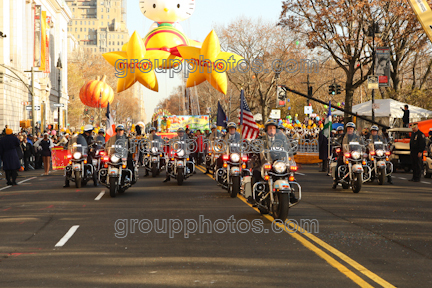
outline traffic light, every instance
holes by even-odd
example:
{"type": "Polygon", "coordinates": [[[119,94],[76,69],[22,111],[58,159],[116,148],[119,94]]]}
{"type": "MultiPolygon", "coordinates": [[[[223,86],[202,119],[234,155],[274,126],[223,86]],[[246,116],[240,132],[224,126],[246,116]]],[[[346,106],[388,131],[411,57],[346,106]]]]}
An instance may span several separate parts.
{"type": "Polygon", "coordinates": [[[336,94],[339,94],[337,95],[341,94],[341,86],[337,84],[336,85],[336,94]]]}
{"type": "Polygon", "coordinates": [[[287,94],[285,90],[282,86],[278,86],[277,89],[277,108],[284,107],[286,106],[286,102],[287,94]]]}
{"type": "Polygon", "coordinates": [[[336,89],[335,84],[331,84],[329,87],[329,95],[335,95],[336,93],[336,89]]]}

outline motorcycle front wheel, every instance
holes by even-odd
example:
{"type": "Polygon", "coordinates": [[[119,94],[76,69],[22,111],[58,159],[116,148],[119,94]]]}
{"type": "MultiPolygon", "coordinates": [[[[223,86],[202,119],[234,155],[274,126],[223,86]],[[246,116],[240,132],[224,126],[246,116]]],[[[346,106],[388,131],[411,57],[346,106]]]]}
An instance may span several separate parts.
{"type": "Polygon", "coordinates": [[[157,163],[152,163],[152,177],[156,177],[158,173],[157,163]]]}
{"type": "Polygon", "coordinates": [[[81,188],[82,181],[81,180],[81,171],[75,171],[75,184],[76,188],[81,188]]]}
{"type": "Polygon", "coordinates": [[[178,169],[177,172],[177,182],[180,187],[183,183],[184,177],[184,169],[180,168],[182,169],[178,169]]]}
{"type": "Polygon", "coordinates": [[[383,185],[385,181],[386,172],[385,171],[385,167],[384,169],[380,169],[378,181],[379,183],[379,185],[383,185]]]}
{"type": "Polygon", "coordinates": [[[275,193],[275,202],[278,202],[278,204],[273,203],[272,206],[272,211],[274,219],[278,219],[284,221],[286,220],[289,212],[289,193],[275,193]]]}
{"type": "Polygon", "coordinates": [[[237,176],[232,178],[232,183],[230,191],[230,195],[232,199],[233,198],[237,197],[237,196],[240,191],[240,177],[237,176]]]}
{"type": "Polygon", "coordinates": [[[116,178],[111,178],[109,179],[110,185],[110,195],[112,198],[116,197],[116,196],[118,189],[118,179],[116,178]]]}
{"type": "Polygon", "coordinates": [[[353,181],[352,189],[354,193],[359,193],[361,189],[363,181],[363,175],[361,174],[356,174],[353,181]]]}

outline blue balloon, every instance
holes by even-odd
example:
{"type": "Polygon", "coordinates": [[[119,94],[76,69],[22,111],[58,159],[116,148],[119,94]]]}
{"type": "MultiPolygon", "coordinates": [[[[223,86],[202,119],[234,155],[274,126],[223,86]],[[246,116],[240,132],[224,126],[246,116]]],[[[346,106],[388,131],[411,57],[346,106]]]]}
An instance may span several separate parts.
{"type": "Polygon", "coordinates": [[[288,107],[288,110],[291,110],[291,107],[288,107]]]}
{"type": "Polygon", "coordinates": [[[290,99],[287,99],[288,103],[290,102],[290,99]]]}
{"type": "Polygon", "coordinates": [[[315,118],[317,119],[315,120],[320,121],[320,117],[319,116],[315,118]]]}

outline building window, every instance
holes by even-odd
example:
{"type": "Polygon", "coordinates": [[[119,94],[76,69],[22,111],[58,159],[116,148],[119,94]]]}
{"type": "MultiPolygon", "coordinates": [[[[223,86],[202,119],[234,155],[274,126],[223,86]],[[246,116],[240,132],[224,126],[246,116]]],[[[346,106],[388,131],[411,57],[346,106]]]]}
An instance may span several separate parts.
{"type": "Polygon", "coordinates": [[[110,16],[108,14],[107,18],[110,19],[110,16]]]}
{"type": "Polygon", "coordinates": [[[75,8],[73,8],[73,12],[75,12],[75,8]]]}
{"type": "Polygon", "coordinates": [[[75,28],[75,32],[77,32],[77,28],[75,28]]]}
{"type": "Polygon", "coordinates": [[[93,25],[95,25],[95,21],[93,21],[93,25]]]}
{"type": "Polygon", "coordinates": [[[104,25],[102,20],[101,25],[102,27],[104,25]]]}
{"type": "Polygon", "coordinates": [[[80,39],[80,35],[78,33],[78,39],[80,39]]]}
{"type": "Polygon", "coordinates": [[[101,15],[101,19],[103,19],[103,15],[101,15]]]}
{"type": "Polygon", "coordinates": [[[107,11],[105,11],[109,13],[109,8],[106,8],[107,11]]]}
{"type": "Polygon", "coordinates": [[[75,21],[75,25],[77,25],[77,21],[75,21]]]}
{"type": "Polygon", "coordinates": [[[120,45],[118,41],[117,44],[118,45],[120,45]]]}
{"type": "Polygon", "coordinates": [[[80,25],[82,25],[82,21],[80,21],[80,25]]]}
{"type": "Polygon", "coordinates": [[[87,32],[87,30],[88,29],[84,28],[84,32],[87,32]]]}
{"type": "Polygon", "coordinates": [[[82,28],[80,28],[80,32],[82,32],[82,28]]]}
{"type": "Polygon", "coordinates": [[[122,39],[124,39],[124,35],[122,35],[122,39]]]}
{"type": "Polygon", "coordinates": [[[103,13],[103,8],[101,8],[101,12],[103,13]]]}

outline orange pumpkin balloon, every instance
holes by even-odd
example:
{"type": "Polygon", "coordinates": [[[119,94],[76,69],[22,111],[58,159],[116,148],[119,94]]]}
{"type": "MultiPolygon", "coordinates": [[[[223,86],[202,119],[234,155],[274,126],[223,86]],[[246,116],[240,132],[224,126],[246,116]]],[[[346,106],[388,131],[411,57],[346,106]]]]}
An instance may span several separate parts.
{"type": "Polygon", "coordinates": [[[114,99],[114,92],[112,88],[105,82],[106,76],[103,76],[102,80],[98,80],[101,78],[98,76],[96,80],[92,80],[83,85],[80,91],[80,99],[83,104],[90,107],[97,108],[106,108],[109,102],[111,104],[114,99]]]}

